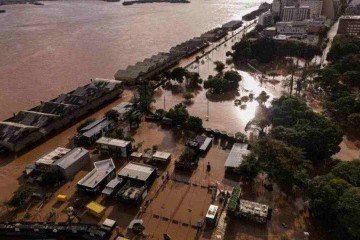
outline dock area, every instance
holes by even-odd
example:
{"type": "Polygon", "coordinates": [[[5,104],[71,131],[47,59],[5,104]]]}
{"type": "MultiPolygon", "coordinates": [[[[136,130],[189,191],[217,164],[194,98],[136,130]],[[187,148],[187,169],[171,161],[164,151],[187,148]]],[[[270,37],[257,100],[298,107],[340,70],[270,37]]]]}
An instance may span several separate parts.
{"type": "Polygon", "coordinates": [[[121,81],[102,79],[93,79],[90,83],[80,87],[68,93],[60,94],[58,97],[48,101],[41,102],[41,104],[28,110],[23,110],[16,114],[10,118],[0,122],[0,146],[10,151],[17,152],[40,140],[45,138],[54,132],[79,119],[86,114],[118,96],[122,91],[122,85],[121,81]]]}
{"type": "Polygon", "coordinates": [[[125,69],[121,69],[116,72],[114,76],[116,80],[124,81],[125,84],[133,84],[137,82],[145,81],[149,80],[153,78],[163,71],[168,69],[175,65],[181,60],[202,51],[213,43],[225,37],[228,33],[232,32],[241,27],[243,22],[237,20],[233,20],[218,27],[204,33],[198,37],[193,38],[170,48],[169,52],[164,52],[154,55],[149,58],[145,58],[144,60],[133,65],[129,66],[125,69]]]}

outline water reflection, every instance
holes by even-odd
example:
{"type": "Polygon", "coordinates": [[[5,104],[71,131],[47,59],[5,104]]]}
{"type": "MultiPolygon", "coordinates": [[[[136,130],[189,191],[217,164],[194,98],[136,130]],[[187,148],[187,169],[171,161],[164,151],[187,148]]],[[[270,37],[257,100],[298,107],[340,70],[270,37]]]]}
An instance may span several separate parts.
{"type": "MultiPolygon", "coordinates": [[[[244,132],[246,124],[254,117],[257,108],[259,104],[255,99],[263,90],[270,96],[268,102],[265,104],[269,105],[271,100],[275,97],[279,97],[282,91],[282,87],[276,86],[264,81],[261,81],[261,75],[239,70],[237,70],[242,77],[237,96],[226,96],[226,98],[215,99],[206,97],[206,90],[202,89],[195,94],[192,105],[188,106],[189,114],[203,118],[204,127],[206,127],[234,133],[239,131],[244,132]],[[246,102],[246,107],[243,109],[234,104],[234,100],[250,94],[254,94],[254,100],[246,102]],[[208,121],[206,121],[206,116],[209,116],[208,121]]],[[[222,45],[199,61],[199,63],[194,63],[190,65],[188,69],[191,71],[198,72],[202,79],[207,79],[209,75],[215,75],[214,64],[215,61],[224,61],[226,52],[230,50],[232,44],[228,43],[226,46],[222,45]]],[[[182,95],[181,93],[175,94],[167,90],[158,90],[156,94],[156,99],[155,108],[165,108],[166,110],[183,101],[182,95]]],[[[234,69],[234,65],[227,65],[227,70],[234,69]]]]}

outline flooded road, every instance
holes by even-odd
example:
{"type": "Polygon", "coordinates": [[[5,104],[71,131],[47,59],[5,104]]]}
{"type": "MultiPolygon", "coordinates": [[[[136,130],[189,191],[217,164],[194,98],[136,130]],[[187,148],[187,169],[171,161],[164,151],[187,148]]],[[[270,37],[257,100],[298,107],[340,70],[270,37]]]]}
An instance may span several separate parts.
{"type": "Polygon", "coordinates": [[[111,78],[119,68],[124,68],[160,51],[168,51],[172,46],[199,35],[230,20],[241,19],[241,16],[257,8],[262,1],[258,0],[246,0],[242,1],[230,0],[223,1],[215,0],[192,0],[190,4],[142,4],[124,7],[121,2],[111,3],[103,1],[87,0],[73,0],[69,1],[54,1],[44,2],[45,6],[25,5],[10,5],[1,7],[7,12],[0,15],[0,44],[1,48],[0,69],[0,120],[5,119],[20,110],[29,108],[37,104],[42,100],[49,100],[64,92],[71,90],[88,82],[90,78],[100,77],[111,78]]]}
{"type": "MultiPolygon", "coordinates": [[[[191,115],[197,116],[203,119],[203,124],[205,128],[210,128],[233,133],[239,132],[243,132],[247,123],[254,118],[258,103],[256,100],[246,102],[246,108],[242,109],[234,104],[234,100],[252,94],[256,97],[264,90],[270,96],[268,102],[269,104],[273,98],[281,96],[284,90],[280,82],[274,85],[268,82],[261,82],[261,75],[254,73],[238,70],[242,78],[237,95],[224,96],[219,99],[211,99],[207,98],[205,89],[200,88],[194,92],[193,103],[188,106],[188,110],[191,115]],[[208,121],[205,120],[208,115],[208,121]]],[[[226,56],[226,52],[231,50],[231,46],[242,38],[242,33],[241,33],[224,44],[220,45],[216,49],[205,56],[199,62],[192,63],[187,69],[192,72],[198,72],[203,80],[207,79],[209,75],[216,75],[214,62],[219,61],[225,62],[226,56]]],[[[170,90],[158,89],[155,95],[156,102],[154,104],[156,108],[160,108],[168,110],[175,105],[183,101],[183,92],[179,93],[174,93],[170,90]]],[[[226,70],[236,70],[231,63],[226,70]]]]}

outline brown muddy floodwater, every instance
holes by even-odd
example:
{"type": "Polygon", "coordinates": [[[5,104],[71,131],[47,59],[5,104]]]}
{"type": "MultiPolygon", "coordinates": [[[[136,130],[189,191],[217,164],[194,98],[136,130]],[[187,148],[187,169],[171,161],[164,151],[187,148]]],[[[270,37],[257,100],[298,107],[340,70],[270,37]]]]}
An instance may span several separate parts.
{"type": "MultiPolygon", "coordinates": [[[[188,106],[189,113],[203,119],[204,127],[232,133],[243,132],[247,123],[254,118],[258,103],[255,99],[246,103],[246,108],[242,109],[234,104],[234,100],[242,97],[247,96],[251,93],[256,97],[264,90],[270,97],[267,104],[269,104],[274,97],[279,97],[283,93],[284,89],[281,83],[273,84],[266,82],[261,82],[261,75],[259,74],[237,70],[242,77],[237,94],[222,97],[215,99],[206,96],[206,90],[202,88],[195,91],[194,96],[193,103],[188,106]],[[208,121],[205,119],[208,115],[208,121]]],[[[205,56],[198,62],[191,64],[188,68],[189,71],[198,72],[203,80],[207,79],[209,75],[216,75],[214,62],[219,61],[225,62],[226,56],[226,52],[231,50],[231,46],[236,42],[241,40],[243,33],[240,33],[205,56]]],[[[183,102],[183,92],[179,93],[174,93],[170,90],[158,89],[156,93],[156,100],[155,107],[167,110],[179,103],[183,102]]],[[[226,66],[226,70],[236,70],[232,64],[226,66]]]]}
{"type": "Polygon", "coordinates": [[[63,92],[68,91],[88,82],[90,78],[100,77],[111,78],[118,69],[132,64],[160,51],[167,51],[173,46],[233,19],[241,19],[241,16],[257,8],[262,0],[245,0],[241,1],[231,0],[192,0],[190,4],[140,4],[126,7],[122,5],[122,1],[114,3],[102,1],[84,0],[72,1],[56,1],[44,2],[45,6],[25,5],[11,5],[2,7],[7,12],[0,15],[0,44],[1,48],[0,67],[0,119],[2,120],[10,116],[14,112],[31,107],[43,100],[49,100],[63,92]]]}

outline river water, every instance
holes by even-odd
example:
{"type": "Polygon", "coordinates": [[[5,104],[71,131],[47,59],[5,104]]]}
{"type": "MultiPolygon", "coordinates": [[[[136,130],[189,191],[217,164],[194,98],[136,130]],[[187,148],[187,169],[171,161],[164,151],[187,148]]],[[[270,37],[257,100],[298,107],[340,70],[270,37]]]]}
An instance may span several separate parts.
{"type": "Polygon", "coordinates": [[[100,77],[111,78],[118,69],[134,63],[160,51],[167,51],[171,47],[183,41],[187,40],[230,20],[241,19],[241,16],[257,8],[262,0],[192,0],[190,4],[142,4],[124,7],[121,2],[113,3],[101,1],[86,0],[72,1],[58,1],[44,2],[45,6],[25,5],[10,5],[0,7],[7,12],[0,15],[0,45],[1,49],[0,66],[0,120],[5,119],[13,113],[23,109],[27,109],[37,104],[42,100],[49,100],[64,92],[68,91],[88,82],[90,78],[100,77]]]}
{"type": "MultiPolygon", "coordinates": [[[[90,78],[97,77],[111,78],[118,68],[123,68],[160,51],[166,51],[172,46],[191,38],[232,19],[241,19],[242,15],[253,10],[260,4],[260,0],[245,0],[240,2],[233,0],[222,1],[218,0],[194,0],[189,4],[147,4],[124,7],[120,3],[86,0],[88,1],[64,1],[44,2],[45,6],[25,5],[10,5],[0,7],[7,12],[0,15],[0,44],[1,48],[0,67],[0,119],[4,119],[13,113],[22,109],[28,109],[41,101],[53,98],[63,92],[68,91],[88,82],[90,78]]],[[[76,132],[76,126],[73,126],[26,153],[20,156],[10,156],[5,159],[1,159],[0,168],[0,188],[3,193],[0,197],[0,202],[6,201],[18,185],[18,179],[27,164],[32,162],[55,147],[66,145],[76,132]]],[[[112,105],[91,116],[98,118],[112,105]]],[[[127,96],[111,105],[123,101],[129,100],[127,96]]]]}

